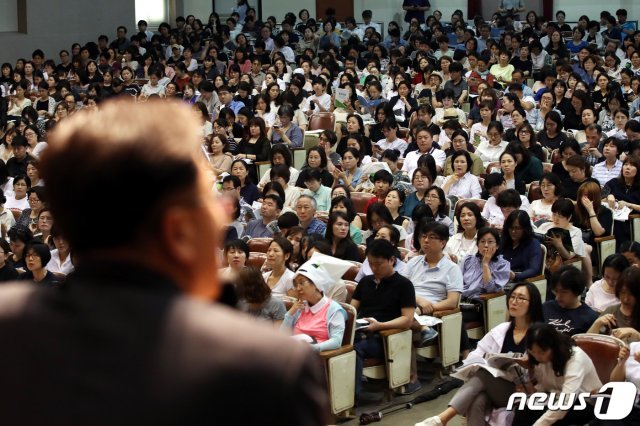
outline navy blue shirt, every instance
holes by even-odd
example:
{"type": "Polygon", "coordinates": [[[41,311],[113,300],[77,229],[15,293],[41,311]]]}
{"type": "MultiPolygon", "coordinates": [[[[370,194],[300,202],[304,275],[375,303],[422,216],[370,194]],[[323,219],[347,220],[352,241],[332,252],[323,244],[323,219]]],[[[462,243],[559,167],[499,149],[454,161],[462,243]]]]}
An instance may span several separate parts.
{"type": "Polygon", "coordinates": [[[585,304],[581,304],[578,308],[572,309],[561,308],[558,304],[556,300],[551,300],[543,303],[543,315],[547,323],[553,325],[558,332],[569,334],[571,336],[581,333],[586,333],[593,323],[598,318],[599,314],[585,304]]]}

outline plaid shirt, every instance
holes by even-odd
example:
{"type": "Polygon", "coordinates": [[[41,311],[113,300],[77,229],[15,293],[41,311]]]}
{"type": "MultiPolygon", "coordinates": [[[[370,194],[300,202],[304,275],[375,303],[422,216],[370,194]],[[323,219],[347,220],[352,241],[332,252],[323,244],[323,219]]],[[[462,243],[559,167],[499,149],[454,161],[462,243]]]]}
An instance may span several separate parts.
{"type": "Polygon", "coordinates": [[[324,236],[326,231],[326,224],[315,217],[307,227],[307,234],[316,233],[320,234],[324,236]]]}

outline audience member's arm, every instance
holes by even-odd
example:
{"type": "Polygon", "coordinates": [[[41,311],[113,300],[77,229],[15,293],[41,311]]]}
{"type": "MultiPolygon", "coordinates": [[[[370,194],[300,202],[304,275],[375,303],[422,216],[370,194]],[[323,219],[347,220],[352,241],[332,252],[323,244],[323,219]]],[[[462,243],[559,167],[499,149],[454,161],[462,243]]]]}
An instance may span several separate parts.
{"type": "Polygon", "coordinates": [[[406,307],[401,309],[401,316],[390,321],[384,322],[379,322],[373,318],[366,318],[369,322],[369,326],[367,328],[368,331],[378,331],[397,328],[402,329],[408,329],[411,325],[413,321],[414,313],[414,307],[406,307]]]}
{"type": "Polygon", "coordinates": [[[434,311],[450,310],[458,307],[458,305],[460,294],[459,292],[451,291],[447,291],[447,298],[439,302],[433,304],[434,311]]]}

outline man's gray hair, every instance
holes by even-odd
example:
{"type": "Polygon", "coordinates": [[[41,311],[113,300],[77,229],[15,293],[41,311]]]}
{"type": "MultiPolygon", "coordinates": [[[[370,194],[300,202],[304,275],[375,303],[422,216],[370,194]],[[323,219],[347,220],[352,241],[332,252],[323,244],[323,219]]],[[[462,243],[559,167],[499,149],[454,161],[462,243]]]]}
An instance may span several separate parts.
{"type": "MultiPolygon", "coordinates": [[[[303,198],[306,198],[310,200],[313,206],[314,210],[317,210],[317,203],[315,199],[312,196],[305,194],[302,195],[301,194],[298,200],[299,200],[303,198]]],[[[297,203],[296,204],[297,206],[297,203]]]]}

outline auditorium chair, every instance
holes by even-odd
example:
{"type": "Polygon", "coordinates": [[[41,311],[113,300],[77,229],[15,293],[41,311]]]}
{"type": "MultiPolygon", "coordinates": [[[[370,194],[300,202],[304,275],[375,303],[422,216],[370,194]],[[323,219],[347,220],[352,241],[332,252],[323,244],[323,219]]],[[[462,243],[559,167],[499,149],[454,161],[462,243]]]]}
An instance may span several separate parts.
{"type": "Polygon", "coordinates": [[[316,112],[318,113],[313,113],[309,119],[308,125],[307,129],[311,131],[316,130],[334,130],[335,124],[335,117],[333,113],[329,112],[316,112]]]}
{"type": "Polygon", "coordinates": [[[353,203],[355,209],[357,213],[366,213],[365,208],[370,199],[375,197],[375,195],[371,193],[365,192],[351,192],[351,199],[353,203]]]}
{"type": "Polygon", "coordinates": [[[542,193],[540,187],[539,181],[533,181],[529,186],[527,193],[527,197],[529,202],[531,203],[536,200],[542,199],[543,198],[542,193]]]}
{"type": "Polygon", "coordinates": [[[366,216],[366,213],[357,213],[361,220],[362,224],[362,231],[367,231],[368,229],[368,224],[366,216]]]}
{"type": "Polygon", "coordinates": [[[577,346],[581,348],[591,359],[595,367],[599,377],[602,383],[609,383],[611,372],[618,362],[619,349],[627,345],[621,340],[612,336],[589,333],[582,334],[577,334],[572,337],[577,346]]]}
{"type": "Polygon", "coordinates": [[[629,215],[629,221],[631,229],[631,234],[630,232],[631,240],[633,241],[640,242],[640,214],[633,214],[629,215]]]}
{"type": "Polygon", "coordinates": [[[504,291],[499,292],[480,294],[477,299],[481,302],[482,307],[483,321],[478,321],[466,322],[464,325],[470,339],[479,340],[490,330],[496,326],[506,321],[507,317],[507,298],[504,291]]]}
{"type": "Polygon", "coordinates": [[[540,293],[543,303],[546,299],[547,287],[547,280],[545,274],[544,275],[545,270],[547,253],[547,249],[545,245],[541,243],[540,248],[541,246],[542,255],[539,275],[530,278],[526,280],[526,282],[534,284],[538,289],[540,293]]]}
{"type": "Polygon", "coordinates": [[[357,314],[356,309],[351,305],[344,303],[339,304],[346,310],[348,317],[346,323],[342,344],[340,348],[333,350],[323,351],[319,353],[324,362],[330,398],[331,413],[339,417],[345,417],[349,415],[350,409],[354,407],[356,354],[353,344],[355,332],[355,321],[357,314]]]}
{"type": "Polygon", "coordinates": [[[266,253],[258,252],[250,252],[250,255],[246,263],[247,266],[252,266],[261,269],[266,260],[266,253]]]}
{"type": "Polygon", "coordinates": [[[352,261],[352,266],[343,274],[342,279],[344,280],[353,281],[359,272],[362,266],[363,265],[359,262],[352,261]]]}
{"type": "Polygon", "coordinates": [[[416,354],[424,358],[434,359],[439,357],[442,367],[447,368],[459,362],[460,358],[460,342],[462,326],[462,315],[459,306],[452,310],[436,311],[431,316],[441,319],[442,323],[436,326],[438,333],[438,337],[423,347],[416,348],[416,354]]]}
{"type": "Polygon", "coordinates": [[[609,236],[599,237],[595,237],[594,240],[596,247],[592,247],[596,252],[597,265],[594,265],[593,273],[602,276],[603,274],[602,266],[604,261],[608,256],[616,253],[616,241],[613,231],[613,229],[616,221],[612,221],[612,225],[609,236]]]}
{"type": "Polygon", "coordinates": [[[257,170],[258,175],[258,179],[261,179],[267,172],[271,167],[271,163],[268,161],[261,161],[259,162],[255,162],[255,163],[257,170]]]}
{"type": "Polygon", "coordinates": [[[351,303],[352,298],[356,288],[358,284],[357,282],[350,280],[344,280],[345,286],[347,290],[347,296],[346,303],[351,303]]]}
{"type": "Polygon", "coordinates": [[[247,242],[250,252],[255,252],[266,253],[271,242],[273,238],[252,238],[247,242]]]}
{"type": "Polygon", "coordinates": [[[383,339],[385,359],[371,358],[364,359],[363,375],[368,378],[373,379],[387,379],[389,390],[398,390],[410,382],[412,339],[412,333],[411,329],[390,329],[378,331],[383,339]]]}

